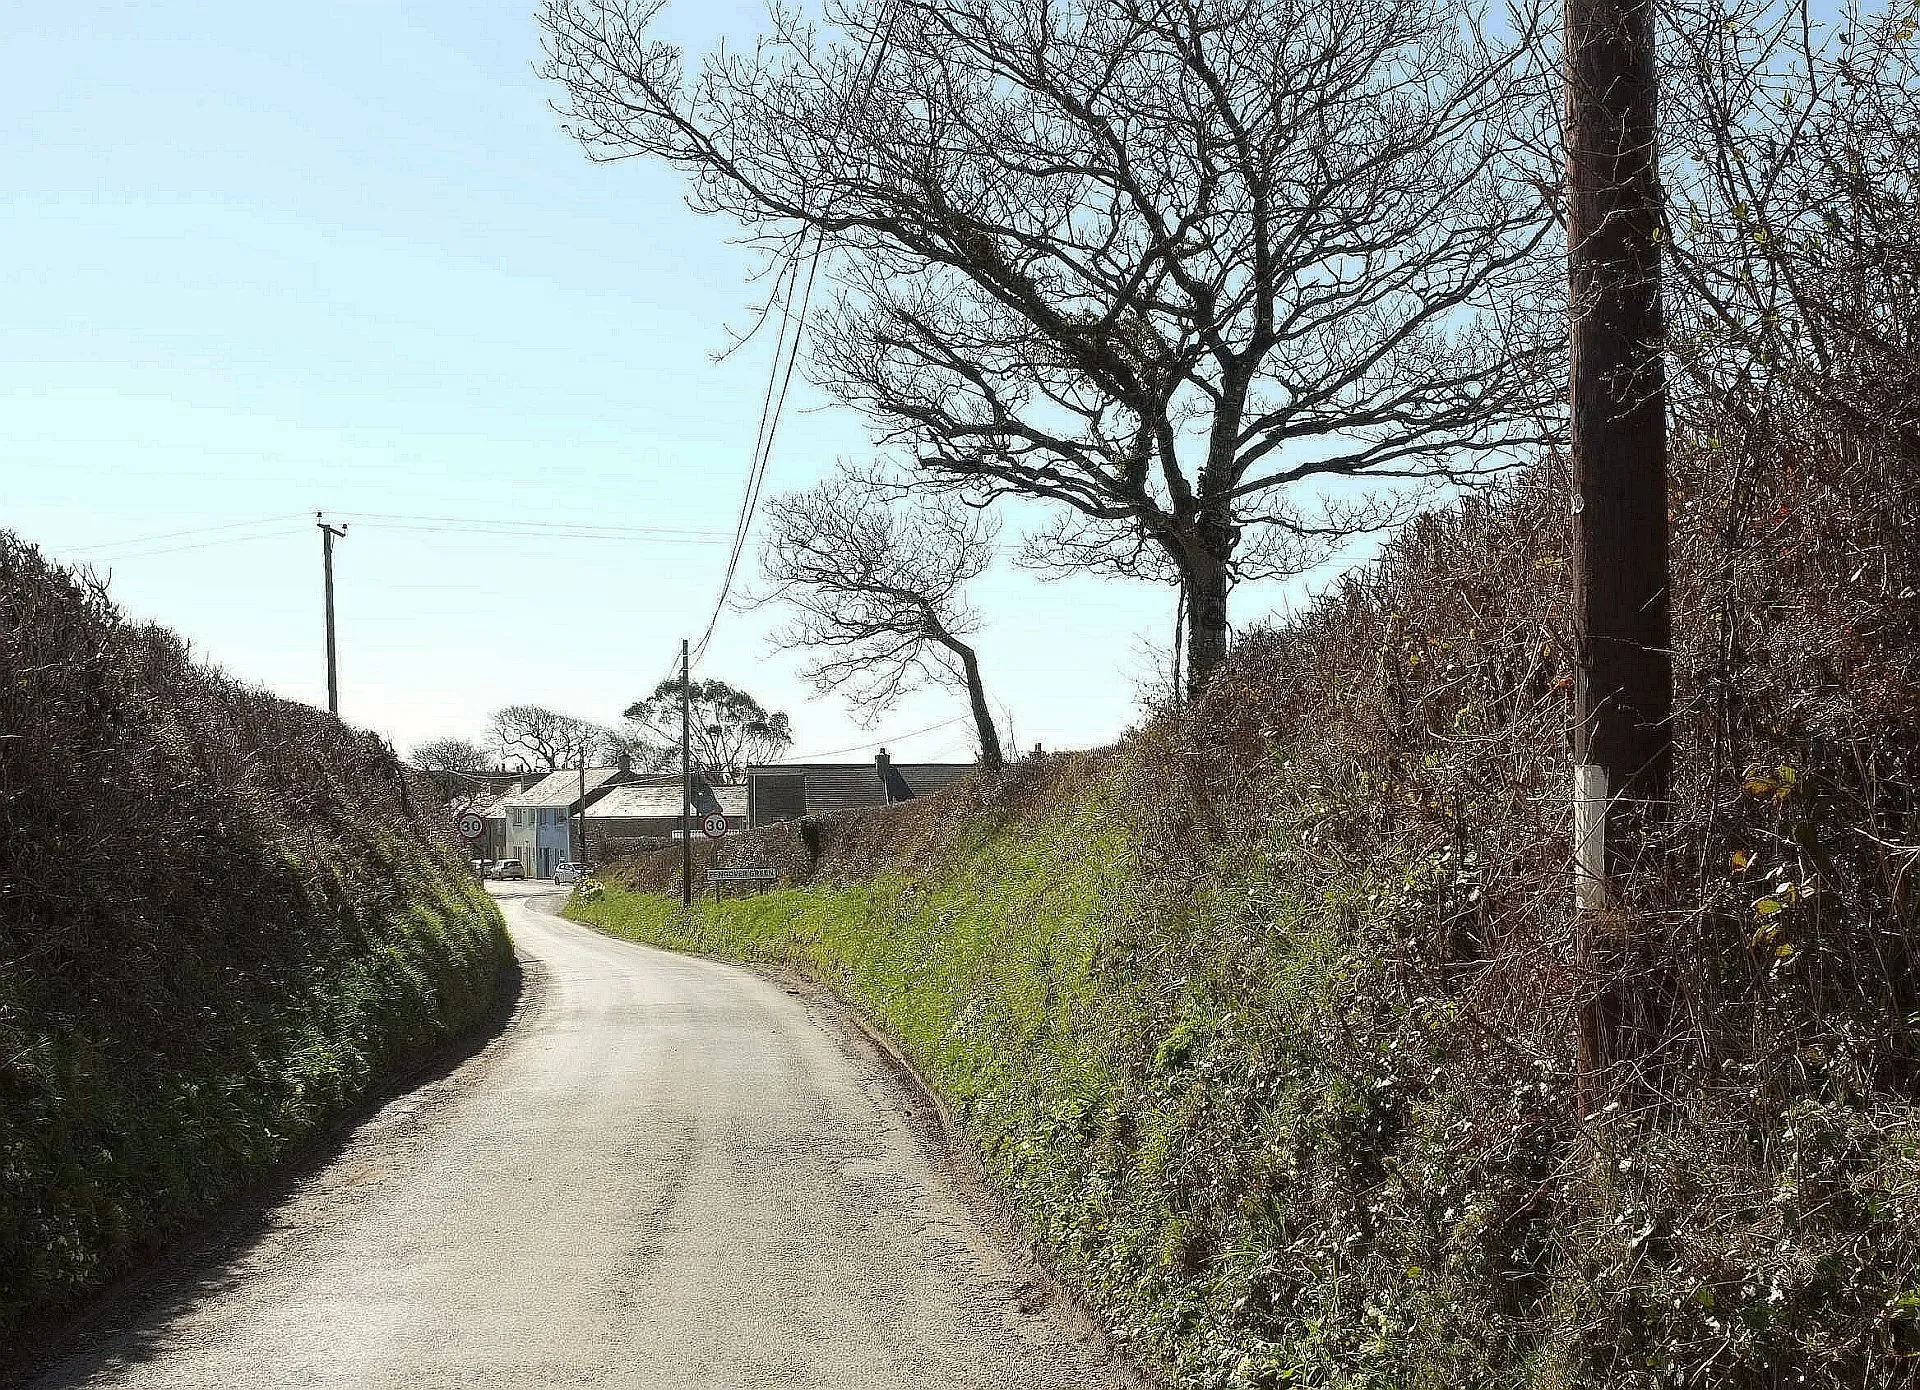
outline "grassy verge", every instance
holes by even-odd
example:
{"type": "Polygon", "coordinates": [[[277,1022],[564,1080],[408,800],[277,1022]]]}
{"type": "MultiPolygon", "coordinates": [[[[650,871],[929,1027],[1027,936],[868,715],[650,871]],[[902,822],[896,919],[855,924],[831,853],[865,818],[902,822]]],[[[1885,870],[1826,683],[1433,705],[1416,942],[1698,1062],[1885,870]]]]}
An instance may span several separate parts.
{"type": "Polygon", "coordinates": [[[596,896],[576,895],[567,915],[625,939],[732,959],[801,968],[828,985],[888,1032],[960,1116],[992,1173],[1058,1267],[1109,1312],[1109,1330],[1150,1358],[1192,1363],[1186,1332],[1203,1292],[1190,1287],[1198,1253],[1193,1224],[1182,1215],[1171,1173],[1185,1161],[1177,1151],[1201,1088],[1172,1084],[1204,1047],[1198,1016],[1220,1027],[1219,1011],[1193,1003],[1206,988],[1200,980],[1174,991],[1185,1005],[1128,984],[1149,928],[1160,922],[1136,877],[1136,829],[1116,809],[1117,779],[1103,776],[1079,783],[1071,800],[1013,823],[987,812],[946,826],[936,874],[896,869],[860,883],[787,889],[697,907],[688,917],[670,897],[606,886],[596,896]]]}
{"type": "Polygon", "coordinates": [[[572,918],[637,942],[807,970],[885,1029],[953,1108],[1039,1249],[1121,1339],[1183,1387],[1568,1387],[1686,1383],[1680,1352],[1720,1345],[1738,1384],[1863,1384],[1857,1346],[1887,1375],[1913,1347],[1905,1299],[1920,1242],[1912,1163],[1920,1133],[1911,1112],[1803,1108],[1795,1133],[1823,1157],[1775,1143],[1759,1155],[1716,1147],[1708,1108],[1662,1116],[1658,1126],[1577,1122],[1565,1051],[1488,1031],[1480,1002],[1406,966],[1404,938],[1426,920],[1445,862],[1412,855],[1353,864],[1328,857],[1313,830],[1325,805],[1318,789],[1248,835],[1170,866],[1131,752],[1009,807],[954,802],[903,826],[900,855],[836,874],[836,833],[865,856],[872,827],[814,829],[826,844],[813,884],[680,911],[676,900],[615,882],[569,906],[572,918]]]}
{"type": "Polygon", "coordinates": [[[302,898],[300,918],[265,925],[287,937],[278,960],[244,966],[182,933],[158,974],[111,1010],[77,999],[63,1017],[26,1004],[0,983],[0,1007],[21,1046],[0,1091],[0,1332],[23,1335],[41,1325],[259,1178],[381,1084],[480,1023],[494,1004],[512,948],[493,901],[451,858],[398,841],[349,901],[322,890],[302,898]],[[151,1043],[159,1017],[176,1016],[160,1050],[129,1046],[130,1035],[151,1043]]]}

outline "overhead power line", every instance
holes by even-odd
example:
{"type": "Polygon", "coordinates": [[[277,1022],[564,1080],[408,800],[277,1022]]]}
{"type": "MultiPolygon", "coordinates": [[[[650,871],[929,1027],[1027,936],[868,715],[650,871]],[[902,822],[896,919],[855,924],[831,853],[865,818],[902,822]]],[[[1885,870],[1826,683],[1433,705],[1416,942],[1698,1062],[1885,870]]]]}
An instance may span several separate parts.
{"type": "Polygon", "coordinates": [[[494,527],[439,526],[422,523],[408,523],[365,521],[353,514],[341,513],[352,518],[352,524],[369,530],[502,540],[557,540],[619,542],[627,543],[642,542],[651,545],[677,545],[716,546],[723,543],[721,536],[626,534],[559,528],[523,529],[505,525],[494,527]]]}
{"type": "Polygon", "coordinates": [[[161,533],[154,533],[112,541],[96,542],[89,545],[68,548],[68,554],[86,554],[104,550],[143,545],[158,541],[217,534],[304,519],[305,512],[273,516],[254,520],[187,528],[161,533]]]}
{"type": "MultiPolygon", "coordinates": [[[[727,536],[720,530],[665,526],[628,526],[581,522],[541,522],[517,518],[478,518],[419,515],[339,512],[333,515],[368,528],[451,534],[461,533],[526,538],[544,536],[567,539],[643,540],[653,542],[718,544],[727,536]]],[[[289,529],[287,523],[305,521],[306,513],[292,513],[249,520],[186,528],[66,548],[66,553],[78,556],[117,552],[112,558],[137,558],[302,533],[305,525],[289,529]],[[147,550],[153,543],[177,540],[182,544],[147,550]],[[229,535],[233,532],[254,532],[246,535],[229,535]]]]}
{"type": "Polygon", "coordinates": [[[798,280],[797,260],[791,268],[788,293],[783,299],[781,326],[776,341],[775,360],[759,422],[754,453],[743,494],[730,555],[713,608],[693,652],[693,661],[704,655],[730,597],[738,566],[748,541],[776,435],[795,367],[824,240],[824,235],[817,235],[797,313],[792,304],[791,283],[798,280]],[[781,349],[786,348],[785,366],[780,366],[781,349]],[[790,323],[793,331],[789,342],[788,333],[790,323]]]}
{"type": "Polygon", "coordinates": [[[103,555],[92,555],[87,562],[100,565],[112,565],[124,560],[154,557],[269,539],[279,539],[305,533],[305,526],[284,526],[274,530],[155,548],[124,551],[103,555]]]}
{"type": "Polygon", "coordinates": [[[875,750],[887,745],[902,743],[910,739],[946,728],[971,718],[971,714],[962,714],[936,724],[919,729],[889,735],[865,744],[784,757],[783,762],[806,762],[844,754],[875,750]]]}
{"type": "Polygon", "coordinates": [[[615,525],[583,522],[542,522],[519,518],[482,518],[400,514],[341,512],[336,514],[361,525],[383,529],[471,530],[483,532],[550,533],[576,537],[592,535],[615,539],[681,539],[711,542],[724,539],[725,533],[711,528],[615,525]]]}
{"type": "MultiPolygon", "coordinates": [[[[784,280],[788,288],[782,299],[781,326],[736,526],[734,540],[719,591],[700,638],[693,648],[691,660],[697,662],[705,653],[729,601],[738,566],[750,536],[771,453],[804,336],[811,297],[825,245],[825,231],[816,229],[797,311],[793,309],[793,290],[799,281],[799,263],[807,241],[805,230],[796,242],[789,262],[775,282],[776,293],[784,280]],[[786,337],[791,322],[791,341],[786,337]]],[[[884,32],[876,25],[862,50],[842,116],[850,119],[854,108],[871,95],[893,34],[894,20],[890,12],[884,32]]]]}

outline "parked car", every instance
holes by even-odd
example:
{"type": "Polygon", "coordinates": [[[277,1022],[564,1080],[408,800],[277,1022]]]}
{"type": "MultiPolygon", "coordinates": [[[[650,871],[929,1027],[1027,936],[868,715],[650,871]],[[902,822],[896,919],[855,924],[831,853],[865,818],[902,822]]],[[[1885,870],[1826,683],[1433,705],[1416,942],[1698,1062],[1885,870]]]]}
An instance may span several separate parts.
{"type": "Polygon", "coordinates": [[[496,861],[489,859],[482,859],[476,858],[471,861],[472,867],[477,877],[483,880],[492,876],[496,861]]]}
{"type": "Polygon", "coordinates": [[[499,880],[524,880],[527,876],[524,865],[517,859],[504,859],[497,862],[494,867],[492,877],[499,880]]]}
{"type": "Polygon", "coordinates": [[[585,863],[574,863],[570,861],[563,861],[555,868],[554,879],[555,884],[574,884],[583,881],[593,873],[593,866],[585,863]]]}

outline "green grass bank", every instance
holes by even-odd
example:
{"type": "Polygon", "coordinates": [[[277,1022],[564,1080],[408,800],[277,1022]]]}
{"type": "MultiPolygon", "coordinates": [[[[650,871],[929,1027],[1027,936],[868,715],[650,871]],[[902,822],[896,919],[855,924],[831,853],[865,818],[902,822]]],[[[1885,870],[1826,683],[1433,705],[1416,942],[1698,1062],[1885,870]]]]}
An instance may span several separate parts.
{"type": "Polygon", "coordinates": [[[193,662],[171,633],[126,623],[91,576],[58,568],[0,532],[0,981],[0,1370],[91,1294],[262,1178],[381,1086],[484,1022],[510,978],[511,947],[498,911],[467,869],[436,807],[383,743],[314,710],[249,689],[193,662]]]}
{"type": "Polygon", "coordinates": [[[1567,621],[1565,493],[1549,474],[1408,528],[1383,557],[1285,626],[1246,634],[1201,701],[1154,717],[1114,750],[1030,761],[885,812],[806,819],[700,848],[700,861],[774,866],[779,890],[677,914],[678,853],[635,857],[569,909],[582,920],[641,941],[807,970],[887,1030],[949,1103],[1043,1256],[1142,1357],[1181,1387],[1431,1388],[1910,1387],[1920,1373],[1920,855],[1920,510],[1920,478],[1891,468],[1866,492],[1812,443],[1781,471],[1709,449],[1676,458],[1676,794],[1609,918],[1589,922],[1573,912],[1567,743],[1574,643],[1567,621]],[[1727,527],[1726,495],[1772,518],[1759,536],[1727,527]]]}
{"type": "MultiPolygon", "coordinates": [[[[1202,863],[1177,890],[1160,875],[1152,828],[1128,810],[1140,770],[1124,754],[1060,760],[1001,803],[902,814],[895,851],[876,860],[860,829],[815,822],[824,866],[811,883],[681,911],[676,898],[613,882],[569,905],[571,917],[627,939],[746,962],[798,968],[832,988],[891,1036],[952,1109],[1045,1260],[1100,1313],[1111,1333],[1181,1386],[1560,1384],[1564,1319],[1543,1308],[1526,1317],[1488,1264],[1516,1250],[1484,1229],[1492,1204],[1542,1175],[1538,1161],[1503,1175],[1500,1155],[1463,1163],[1460,1122],[1471,1114],[1477,1133],[1510,1117],[1472,1114],[1469,1097],[1449,1092],[1428,1014],[1442,1006],[1391,989],[1354,928],[1355,910],[1396,885],[1356,879],[1307,897],[1291,891],[1283,832],[1264,840],[1272,857],[1202,863]],[[836,847],[850,847],[858,877],[835,875],[836,847]]],[[[1514,1099],[1517,1112],[1534,1103],[1530,1075],[1514,1099]]],[[[1544,1268],[1533,1276],[1537,1294],[1556,1276],[1544,1268]]]]}
{"type": "Polygon", "coordinates": [[[1687,1383],[1647,1350],[1724,1346],[1735,1373],[1713,1384],[1848,1384],[1864,1366],[1897,1385],[1912,1352],[1913,1260],[1920,1247],[1920,1133],[1912,1108],[1801,1104],[1759,1152],[1727,1152],[1703,1115],[1576,1120],[1567,1050],[1506,1032],[1509,1020],[1398,968],[1393,940],[1433,890],[1429,863],[1330,877],[1310,849],[1312,823],[1270,826],[1252,851],[1210,858],[1170,881],[1151,825],[1126,810],[1140,770],[1124,755],[1063,761],[1013,809],[976,806],[913,814],[890,864],[855,849],[861,877],[834,874],[835,844],[873,831],[816,824],[824,866],[810,883],[681,911],[677,897],[614,881],[570,904],[573,919],[644,944],[805,971],[881,1026],[949,1105],[1044,1260],[1169,1383],[1200,1387],[1557,1387],[1687,1383]]]}

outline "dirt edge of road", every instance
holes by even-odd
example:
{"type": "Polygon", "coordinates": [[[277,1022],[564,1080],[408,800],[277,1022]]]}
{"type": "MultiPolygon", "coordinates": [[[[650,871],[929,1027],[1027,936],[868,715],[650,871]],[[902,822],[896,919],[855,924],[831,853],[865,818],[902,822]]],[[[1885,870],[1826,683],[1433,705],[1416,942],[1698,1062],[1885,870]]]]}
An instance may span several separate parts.
{"type": "Polygon", "coordinates": [[[1108,1371],[1128,1390],[1164,1390],[1165,1379],[1156,1379],[1108,1334],[1091,1309],[1038,1259],[1030,1242],[1023,1238],[1014,1211],[990,1181],[977,1152],[951,1110],[892,1040],[822,981],[796,968],[736,961],[694,952],[684,953],[757,974],[806,1002],[840,1031],[847,1046],[868,1052],[878,1064],[924,1149],[942,1162],[965,1206],[1028,1281],[1021,1300],[1023,1311],[1032,1312],[1044,1307],[1060,1323],[1096,1350],[1108,1371]],[[1034,1296],[1030,1304],[1025,1295],[1029,1289],[1034,1296]]]}
{"type": "Polygon", "coordinates": [[[114,1322],[147,1306],[175,1275],[204,1265],[225,1251],[241,1249],[261,1232],[266,1218],[298,1186],[333,1161],[360,1128],[399,1098],[449,1080],[464,1068],[463,1088],[485,1074],[485,1055],[502,1038],[516,1018],[538,999],[542,986],[539,964],[516,953],[505,972],[496,1002],[482,1023],[465,1035],[445,1041],[381,1083],[327,1127],[316,1133],[270,1172],[236,1194],[201,1221],[153,1251],[135,1267],[51,1327],[0,1350],[0,1390],[18,1390],[55,1363],[116,1330],[114,1322]]]}

